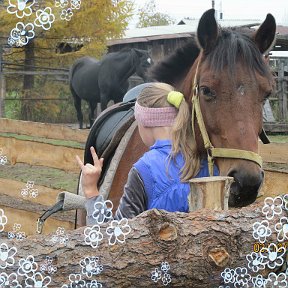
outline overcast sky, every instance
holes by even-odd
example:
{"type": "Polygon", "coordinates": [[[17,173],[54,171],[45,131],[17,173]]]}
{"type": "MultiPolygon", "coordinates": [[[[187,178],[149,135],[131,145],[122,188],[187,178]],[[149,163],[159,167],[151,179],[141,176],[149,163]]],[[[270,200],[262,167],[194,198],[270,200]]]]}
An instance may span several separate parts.
{"type": "MultiPolygon", "coordinates": [[[[222,2],[223,19],[255,19],[264,20],[267,14],[270,13],[275,17],[277,24],[284,24],[288,26],[288,0],[215,0],[215,6],[216,10],[220,10],[220,2],[222,2]]],[[[157,11],[167,14],[177,21],[185,17],[200,18],[203,13],[204,12],[212,7],[212,0],[155,0],[157,7],[157,11]]],[[[136,8],[142,8],[148,0],[134,0],[136,8]]],[[[134,28],[138,20],[134,18],[130,25],[131,28],[134,28]]]]}

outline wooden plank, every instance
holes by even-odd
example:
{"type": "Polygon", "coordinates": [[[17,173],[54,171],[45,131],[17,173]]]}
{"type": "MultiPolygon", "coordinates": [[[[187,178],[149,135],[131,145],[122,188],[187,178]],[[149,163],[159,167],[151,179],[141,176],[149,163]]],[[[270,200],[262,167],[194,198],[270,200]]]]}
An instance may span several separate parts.
{"type": "MultiPolygon", "coordinates": [[[[63,190],[59,190],[53,189],[34,183],[33,189],[37,189],[38,191],[38,196],[34,198],[30,197],[26,198],[27,200],[28,198],[31,203],[37,203],[42,205],[51,206],[55,204],[58,193],[62,191],[63,190]]],[[[23,196],[21,194],[21,190],[26,187],[26,183],[9,179],[0,178],[0,194],[5,195],[7,195],[16,199],[23,199],[23,196]]],[[[29,180],[33,181],[33,178],[29,180]]]]}
{"type": "Polygon", "coordinates": [[[288,143],[276,143],[264,144],[260,143],[259,148],[259,153],[263,159],[264,162],[273,163],[280,163],[287,164],[287,169],[288,167],[288,143]]]}
{"type": "MultiPolygon", "coordinates": [[[[13,230],[13,225],[16,223],[21,224],[21,231],[25,232],[26,235],[36,235],[36,227],[37,219],[41,216],[37,213],[32,212],[13,208],[2,205],[0,207],[4,211],[5,215],[8,219],[8,223],[5,226],[4,231],[8,232],[13,230]]],[[[45,234],[55,233],[58,227],[62,227],[66,230],[74,230],[74,223],[61,220],[50,217],[45,222],[42,233],[45,234]]]]}
{"type": "Polygon", "coordinates": [[[279,133],[288,133],[288,123],[264,123],[264,128],[266,132],[279,133]]]}
{"type": "Polygon", "coordinates": [[[27,121],[15,120],[4,118],[0,118],[0,132],[20,134],[21,135],[25,135],[41,137],[51,139],[67,140],[74,141],[82,143],[86,143],[87,138],[90,130],[77,129],[73,129],[69,127],[63,125],[43,123],[27,121]]]}
{"type": "Polygon", "coordinates": [[[262,185],[259,195],[260,196],[264,197],[262,198],[271,197],[275,197],[279,195],[288,194],[288,173],[286,172],[271,170],[265,170],[265,174],[263,186],[262,185]]]}
{"type": "Polygon", "coordinates": [[[0,137],[0,145],[3,149],[3,155],[7,156],[9,162],[13,165],[17,163],[26,163],[32,165],[37,165],[55,168],[67,171],[75,172],[79,172],[79,168],[77,164],[75,159],[75,155],[79,155],[80,158],[83,158],[83,149],[73,148],[66,147],[43,143],[33,141],[29,141],[19,140],[14,138],[4,137],[0,137]]]}

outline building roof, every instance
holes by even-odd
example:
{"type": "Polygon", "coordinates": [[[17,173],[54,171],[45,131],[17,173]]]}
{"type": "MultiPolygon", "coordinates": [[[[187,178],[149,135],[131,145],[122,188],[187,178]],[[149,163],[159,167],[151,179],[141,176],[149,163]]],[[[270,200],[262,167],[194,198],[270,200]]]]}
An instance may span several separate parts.
{"type": "MultiPolygon", "coordinates": [[[[130,29],[126,30],[124,35],[121,39],[117,39],[109,40],[108,46],[112,45],[124,43],[146,42],[148,41],[161,39],[184,38],[189,37],[196,32],[199,23],[199,19],[186,19],[179,21],[179,25],[156,26],[141,28],[130,29]],[[183,23],[180,21],[185,21],[183,23]]],[[[251,27],[258,25],[262,22],[259,20],[232,20],[226,19],[224,20],[218,20],[218,23],[223,27],[234,27],[238,26],[251,27]]]]}
{"type": "MultiPolygon", "coordinates": [[[[199,19],[187,19],[185,18],[178,23],[178,25],[159,26],[155,26],[142,28],[138,28],[126,30],[124,36],[119,39],[112,39],[108,41],[108,46],[111,46],[119,44],[140,43],[153,41],[154,40],[161,40],[181,38],[188,38],[194,35],[197,29],[198,25],[199,19]]],[[[262,22],[262,21],[255,19],[248,19],[244,20],[236,19],[224,19],[216,21],[223,27],[247,27],[257,29],[262,22]]],[[[288,50],[288,26],[284,26],[278,25],[276,29],[277,35],[277,45],[273,48],[276,50],[288,50]]]]}
{"type": "MultiPolygon", "coordinates": [[[[259,25],[262,21],[258,19],[218,19],[217,21],[220,25],[222,27],[233,27],[240,26],[251,27],[257,25],[259,25]]],[[[199,21],[199,19],[184,18],[177,24],[180,25],[190,25],[195,27],[196,29],[199,21]]]]}

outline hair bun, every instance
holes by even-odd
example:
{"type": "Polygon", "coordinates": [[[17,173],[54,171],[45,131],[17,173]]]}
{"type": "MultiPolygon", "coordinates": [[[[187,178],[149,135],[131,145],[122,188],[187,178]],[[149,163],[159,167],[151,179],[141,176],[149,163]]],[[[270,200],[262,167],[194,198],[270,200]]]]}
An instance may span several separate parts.
{"type": "Polygon", "coordinates": [[[167,101],[178,109],[179,109],[181,103],[184,97],[184,96],[181,92],[177,91],[170,91],[167,96],[167,101]]]}

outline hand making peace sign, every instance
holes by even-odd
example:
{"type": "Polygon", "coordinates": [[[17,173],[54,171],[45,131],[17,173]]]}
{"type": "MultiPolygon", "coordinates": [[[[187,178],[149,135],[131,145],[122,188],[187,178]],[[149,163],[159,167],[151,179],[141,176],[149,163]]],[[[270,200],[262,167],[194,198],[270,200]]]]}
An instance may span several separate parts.
{"type": "Polygon", "coordinates": [[[81,168],[82,172],[82,187],[86,198],[91,198],[99,195],[99,193],[97,185],[99,179],[101,175],[103,164],[104,159],[102,158],[99,159],[94,148],[91,145],[90,150],[93,159],[94,165],[88,163],[84,165],[84,163],[83,163],[78,155],[76,155],[76,159],[80,168],[81,168]]]}

